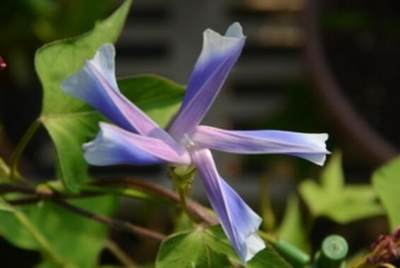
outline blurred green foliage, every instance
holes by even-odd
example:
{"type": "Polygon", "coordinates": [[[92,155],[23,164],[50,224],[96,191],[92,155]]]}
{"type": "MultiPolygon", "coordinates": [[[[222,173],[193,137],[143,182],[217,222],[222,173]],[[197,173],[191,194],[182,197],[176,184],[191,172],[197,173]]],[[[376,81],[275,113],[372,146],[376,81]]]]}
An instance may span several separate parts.
{"type": "Polygon", "coordinates": [[[37,40],[43,43],[79,34],[92,28],[95,21],[107,14],[115,5],[115,0],[87,0],[83,1],[75,0],[20,0],[16,1],[12,0],[3,0],[1,3],[0,16],[2,19],[2,24],[0,38],[0,49],[5,49],[8,47],[21,46],[37,40]]]}
{"type": "Polygon", "coordinates": [[[288,199],[287,205],[284,216],[278,231],[277,232],[279,238],[288,242],[300,249],[306,252],[310,252],[310,243],[307,237],[307,232],[305,232],[305,228],[303,220],[303,216],[301,212],[299,200],[297,196],[293,195],[288,199]]]}
{"type": "Polygon", "coordinates": [[[321,175],[320,184],[312,180],[307,180],[301,183],[299,188],[301,195],[305,201],[311,213],[315,217],[324,216],[328,217],[337,222],[342,223],[348,223],[353,221],[384,214],[384,212],[381,205],[377,201],[377,196],[373,188],[369,185],[346,185],[343,174],[341,155],[336,152],[330,159],[326,167],[321,175]]]}
{"type": "Polygon", "coordinates": [[[0,17],[2,21],[2,25],[0,28],[0,53],[5,59],[8,64],[8,73],[12,79],[11,81],[22,88],[32,89],[32,82],[36,81],[33,74],[31,57],[35,50],[45,43],[64,38],[74,36],[91,29],[97,20],[110,13],[112,9],[117,5],[115,0],[16,0],[2,0],[0,6],[0,17]]]}

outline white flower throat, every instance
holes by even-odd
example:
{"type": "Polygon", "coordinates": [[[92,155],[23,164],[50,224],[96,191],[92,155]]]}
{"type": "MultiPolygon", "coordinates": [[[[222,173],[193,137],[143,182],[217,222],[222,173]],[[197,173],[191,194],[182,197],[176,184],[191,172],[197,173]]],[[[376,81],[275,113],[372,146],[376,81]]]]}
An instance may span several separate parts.
{"type": "Polygon", "coordinates": [[[184,134],[181,140],[180,141],[180,142],[186,149],[190,151],[191,150],[193,150],[196,145],[195,143],[188,134],[184,134]]]}

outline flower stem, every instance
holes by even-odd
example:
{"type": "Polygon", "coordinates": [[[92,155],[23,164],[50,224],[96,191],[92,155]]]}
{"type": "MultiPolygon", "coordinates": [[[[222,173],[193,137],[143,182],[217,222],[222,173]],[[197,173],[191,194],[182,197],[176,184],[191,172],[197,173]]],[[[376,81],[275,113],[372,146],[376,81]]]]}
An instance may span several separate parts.
{"type": "Polygon", "coordinates": [[[18,169],[19,161],[23,152],[30,141],[38,129],[41,123],[39,120],[35,120],[30,126],[24,135],[21,139],[16,148],[11,156],[10,165],[10,173],[9,177],[11,181],[15,181],[18,180],[18,169]]]}
{"type": "Polygon", "coordinates": [[[183,210],[187,215],[193,222],[197,222],[196,218],[194,218],[189,208],[187,200],[187,195],[190,191],[193,182],[196,169],[192,166],[180,166],[176,167],[170,167],[170,171],[169,174],[175,186],[176,191],[177,191],[179,196],[179,200],[183,210]]]}
{"type": "Polygon", "coordinates": [[[188,204],[186,196],[187,193],[186,192],[183,188],[178,188],[178,192],[180,199],[180,200],[182,207],[183,210],[190,219],[191,221],[196,222],[197,222],[197,219],[194,217],[193,216],[188,206],[188,204]]]}
{"type": "MultiPolygon", "coordinates": [[[[180,199],[179,195],[174,191],[165,188],[153,183],[143,180],[136,179],[127,177],[128,178],[120,178],[104,179],[96,178],[91,184],[101,187],[105,187],[108,189],[111,187],[120,187],[133,189],[137,190],[141,190],[148,193],[152,194],[154,196],[163,198],[165,200],[175,203],[180,203],[180,199]]],[[[187,207],[191,215],[196,218],[206,223],[206,224],[213,225],[219,223],[216,217],[208,211],[208,209],[200,204],[192,200],[186,198],[187,207]]]]}

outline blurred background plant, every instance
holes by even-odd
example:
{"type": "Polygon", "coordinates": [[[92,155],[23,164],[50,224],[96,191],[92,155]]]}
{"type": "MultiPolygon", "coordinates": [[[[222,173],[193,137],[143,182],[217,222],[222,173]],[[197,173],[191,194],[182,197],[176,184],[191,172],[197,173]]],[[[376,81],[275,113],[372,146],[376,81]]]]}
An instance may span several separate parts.
{"type": "Polygon", "coordinates": [[[40,1],[30,0],[14,1],[4,0],[1,5],[0,14],[3,20],[0,39],[1,43],[1,49],[9,61],[13,63],[10,67],[9,71],[13,74],[16,81],[24,82],[23,76],[32,76],[31,72],[32,62],[32,53],[40,46],[45,43],[55,40],[76,35],[89,30],[95,21],[109,13],[115,5],[115,1],[110,0],[92,1],[60,1],[46,0],[40,1]]]}

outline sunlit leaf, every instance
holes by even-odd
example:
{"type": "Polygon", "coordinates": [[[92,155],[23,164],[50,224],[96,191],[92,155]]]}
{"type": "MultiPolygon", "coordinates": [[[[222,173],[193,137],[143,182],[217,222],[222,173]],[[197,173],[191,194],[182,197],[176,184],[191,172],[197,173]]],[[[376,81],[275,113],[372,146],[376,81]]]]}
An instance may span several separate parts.
{"type": "Polygon", "coordinates": [[[399,227],[400,223],[400,182],[399,184],[400,176],[400,158],[397,158],[377,170],[373,175],[372,182],[375,189],[387,213],[389,220],[392,231],[393,230],[399,227]]]}
{"type": "Polygon", "coordinates": [[[300,184],[300,193],[314,217],[322,216],[326,216],[339,223],[348,223],[357,220],[375,216],[383,214],[383,208],[377,201],[377,195],[371,186],[367,185],[345,185],[344,181],[340,156],[334,155],[329,162],[323,173],[321,180],[321,185],[312,180],[307,180],[300,184]]]}

